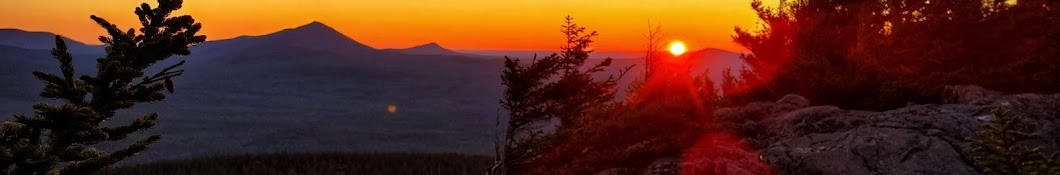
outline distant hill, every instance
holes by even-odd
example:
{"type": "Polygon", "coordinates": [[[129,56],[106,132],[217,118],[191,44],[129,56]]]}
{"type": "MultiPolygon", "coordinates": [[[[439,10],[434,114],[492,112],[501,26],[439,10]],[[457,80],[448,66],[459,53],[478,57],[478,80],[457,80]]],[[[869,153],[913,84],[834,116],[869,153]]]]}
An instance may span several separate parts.
{"type": "Polygon", "coordinates": [[[460,56],[465,56],[480,57],[482,56],[456,52],[445,48],[436,43],[430,43],[426,44],[403,49],[383,49],[386,51],[414,55],[439,55],[460,56]]]}
{"type": "MultiPolygon", "coordinates": [[[[55,47],[55,38],[56,34],[45,32],[33,32],[16,29],[0,29],[0,45],[16,47],[26,49],[49,50],[55,47]]],[[[68,50],[72,53],[103,53],[103,46],[99,45],[89,45],[64,37],[68,50]]]]}
{"type": "Polygon", "coordinates": [[[685,53],[693,58],[691,61],[694,73],[700,73],[704,71],[710,71],[706,74],[715,82],[720,83],[722,78],[721,73],[726,69],[730,69],[736,71],[747,65],[740,57],[740,53],[732,52],[718,49],[708,48],[692,52],[685,53]]]}

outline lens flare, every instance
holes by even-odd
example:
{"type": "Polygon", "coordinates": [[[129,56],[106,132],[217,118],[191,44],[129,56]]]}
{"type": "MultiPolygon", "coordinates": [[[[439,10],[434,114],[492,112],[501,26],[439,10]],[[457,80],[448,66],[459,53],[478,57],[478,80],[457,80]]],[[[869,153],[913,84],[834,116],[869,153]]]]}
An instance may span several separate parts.
{"type": "Polygon", "coordinates": [[[392,104],[387,106],[387,110],[389,113],[393,113],[392,114],[397,112],[397,106],[392,104]]]}

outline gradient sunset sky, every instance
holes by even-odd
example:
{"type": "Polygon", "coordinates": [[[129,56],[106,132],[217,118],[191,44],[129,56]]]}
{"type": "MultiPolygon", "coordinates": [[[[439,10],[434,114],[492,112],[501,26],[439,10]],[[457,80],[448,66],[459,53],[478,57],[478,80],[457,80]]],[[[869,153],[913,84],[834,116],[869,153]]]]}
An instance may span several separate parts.
{"type": "MultiPolygon", "coordinates": [[[[594,48],[600,51],[632,52],[642,50],[649,21],[662,24],[668,40],[683,40],[691,49],[714,48],[732,51],[745,50],[730,41],[734,26],[755,27],[758,20],[749,5],[751,0],[583,0],[573,1],[551,0],[278,0],[186,0],[180,13],[192,15],[204,25],[203,33],[211,40],[225,39],[243,35],[261,35],[318,21],[325,23],[357,41],[376,48],[404,48],[432,42],[457,50],[556,50],[564,40],[559,28],[565,16],[571,15],[578,24],[600,32],[594,48]]],[[[144,1],[154,5],[155,0],[46,0],[6,0],[0,2],[0,28],[15,28],[32,31],[44,31],[56,33],[87,43],[98,44],[96,37],[105,32],[87,17],[93,13],[126,28],[138,26],[132,10],[144,1]]]]}

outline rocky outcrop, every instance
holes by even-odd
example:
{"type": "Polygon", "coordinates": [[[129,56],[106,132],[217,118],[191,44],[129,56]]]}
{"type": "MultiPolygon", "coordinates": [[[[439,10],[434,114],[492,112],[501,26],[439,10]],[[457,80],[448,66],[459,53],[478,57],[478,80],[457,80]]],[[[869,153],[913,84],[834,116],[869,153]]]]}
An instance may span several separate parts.
{"type": "MultiPolygon", "coordinates": [[[[975,116],[983,115],[987,110],[980,107],[956,105],[925,105],[878,113],[864,113],[857,115],[816,118],[807,118],[793,125],[783,126],[791,123],[772,123],[791,132],[778,136],[774,143],[759,151],[768,162],[779,171],[788,174],[976,174],[977,172],[972,164],[967,139],[973,135],[979,124],[975,116]],[[852,121],[864,122],[844,123],[835,121],[852,121]],[[815,127],[799,127],[799,125],[809,125],[815,127]]],[[[792,113],[821,110],[822,109],[807,108],[792,113]]]]}
{"type": "MultiPolygon", "coordinates": [[[[669,166],[678,170],[666,172],[685,172],[680,174],[881,174],[980,174],[973,162],[969,143],[982,123],[994,119],[990,111],[997,108],[1009,108],[1024,116],[1024,122],[1032,126],[1041,137],[1024,143],[1035,146],[1042,146],[1045,154],[1056,152],[1060,134],[1058,111],[1060,111],[1060,95],[1024,94],[1007,95],[975,86],[947,86],[943,101],[947,104],[915,105],[883,112],[846,110],[831,106],[809,106],[809,100],[796,95],[789,95],[776,102],[753,103],[740,107],[720,109],[715,112],[715,122],[721,132],[742,136],[736,141],[698,145],[685,152],[693,152],[697,149],[712,150],[712,155],[691,156],[687,153],[680,159],[661,159],[651,166],[669,166]],[[657,162],[677,162],[667,164],[657,162]]],[[[666,174],[670,173],[652,173],[654,168],[650,168],[643,174],[666,174]]]]}
{"type": "MultiPolygon", "coordinates": [[[[975,86],[951,86],[946,88],[947,92],[944,100],[952,104],[918,105],[881,112],[844,110],[831,106],[818,106],[764,114],[762,124],[771,133],[767,134],[768,146],[757,150],[768,163],[784,174],[979,174],[971,157],[969,140],[973,138],[981,123],[993,119],[989,111],[998,108],[1008,108],[1018,111],[1025,116],[1026,123],[1034,125],[1041,137],[1031,143],[1045,147],[1046,152],[1055,152],[1057,144],[1056,136],[1057,110],[1060,105],[1060,95],[1021,94],[1006,95],[975,86]]],[[[787,105],[777,102],[777,106],[787,105]]]]}

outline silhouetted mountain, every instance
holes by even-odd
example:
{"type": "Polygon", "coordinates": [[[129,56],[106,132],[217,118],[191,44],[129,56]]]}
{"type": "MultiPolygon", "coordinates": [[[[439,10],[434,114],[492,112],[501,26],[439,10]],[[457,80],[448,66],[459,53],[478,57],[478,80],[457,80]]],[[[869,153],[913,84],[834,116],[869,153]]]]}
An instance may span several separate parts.
{"type": "MultiPolygon", "coordinates": [[[[50,50],[55,46],[55,42],[54,38],[56,34],[45,32],[33,32],[16,29],[0,29],[0,45],[3,45],[27,49],[50,50]]],[[[103,53],[103,46],[99,45],[89,45],[64,37],[68,50],[72,53],[103,53]]]]}
{"type": "Polygon", "coordinates": [[[347,52],[360,52],[371,51],[375,49],[358,42],[340,33],[334,29],[320,22],[314,22],[292,29],[287,29],[267,35],[265,42],[275,44],[284,44],[287,46],[315,49],[340,53],[347,52]]]}
{"type": "Polygon", "coordinates": [[[721,82],[721,72],[726,69],[730,69],[736,71],[740,69],[746,65],[744,61],[740,57],[741,54],[718,49],[708,48],[693,52],[685,53],[687,55],[691,55],[692,60],[691,61],[693,71],[697,73],[709,70],[708,76],[716,82],[721,82]]]}
{"type": "Polygon", "coordinates": [[[383,50],[394,52],[406,54],[417,55],[441,55],[462,56],[474,56],[478,57],[480,56],[470,54],[460,53],[444,48],[436,43],[429,43],[427,44],[421,45],[404,49],[385,49],[383,50]]]}
{"type": "Polygon", "coordinates": [[[740,53],[736,53],[728,51],[710,48],[700,50],[684,54],[691,55],[690,63],[692,66],[693,73],[700,74],[706,74],[708,78],[717,83],[716,87],[720,88],[720,84],[723,80],[722,73],[728,69],[735,72],[732,74],[739,76],[738,70],[748,65],[740,58],[740,53]]]}
{"type": "Polygon", "coordinates": [[[358,42],[328,26],[320,22],[314,22],[294,28],[286,29],[274,33],[258,36],[242,36],[230,39],[220,40],[207,42],[193,48],[208,57],[214,57],[227,55],[235,53],[243,53],[284,50],[302,50],[320,52],[329,52],[337,54],[353,54],[357,55],[376,52],[377,50],[358,42]]]}

